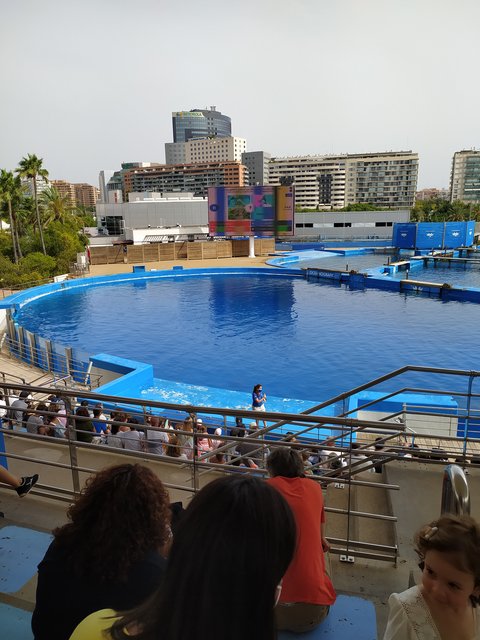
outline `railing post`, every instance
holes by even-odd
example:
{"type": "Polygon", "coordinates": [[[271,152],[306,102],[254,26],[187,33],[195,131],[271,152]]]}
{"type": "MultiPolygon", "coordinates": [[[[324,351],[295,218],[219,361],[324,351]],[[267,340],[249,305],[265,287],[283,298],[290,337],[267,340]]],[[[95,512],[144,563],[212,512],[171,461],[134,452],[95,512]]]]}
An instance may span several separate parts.
{"type": "Polygon", "coordinates": [[[474,377],[470,372],[468,383],[467,410],[466,408],[467,413],[465,419],[464,431],[463,448],[463,455],[465,458],[467,451],[468,436],[469,422],[470,413],[471,407],[472,389],[474,377]]]}
{"type": "Polygon", "coordinates": [[[75,419],[70,408],[70,402],[64,402],[66,417],[66,436],[68,441],[70,462],[72,477],[73,489],[76,494],[80,493],[80,482],[78,468],[78,462],[77,449],[75,443],[75,437],[76,433],[75,426],[75,419]]]}

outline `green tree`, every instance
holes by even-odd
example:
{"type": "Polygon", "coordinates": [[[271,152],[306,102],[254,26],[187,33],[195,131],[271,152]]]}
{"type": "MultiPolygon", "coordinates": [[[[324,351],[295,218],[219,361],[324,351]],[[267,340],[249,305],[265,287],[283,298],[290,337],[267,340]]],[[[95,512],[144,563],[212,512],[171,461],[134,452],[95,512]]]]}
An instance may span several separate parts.
{"type": "Polygon", "coordinates": [[[342,209],[339,210],[341,211],[372,211],[381,210],[379,207],[370,203],[353,203],[355,204],[350,204],[346,206],[342,209]]]}
{"type": "Polygon", "coordinates": [[[43,235],[43,231],[40,216],[37,189],[37,178],[40,177],[45,179],[48,178],[48,171],[43,166],[43,159],[33,154],[28,154],[26,157],[22,158],[16,171],[20,177],[27,178],[32,180],[36,213],[36,217],[42,248],[44,255],[47,254],[43,235]]]}
{"type": "Polygon", "coordinates": [[[10,226],[10,231],[13,249],[14,262],[17,263],[22,256],[22,252],[19,239],[16,210],[24,195],[24,189],[21,183],[20,177],[15,175],[11,172],[2,169],[0,173],[0,200],[7,204],[10,226]]]}
{"type": "Polygon", "coordinates": [[[72,216],[73,208],[67,195],[61,195],[55,187],[49,186],[40,194],[39,201],[43,215],[43,224],[46,228],[50,223],[55,222],[65,223],[72,216]]]}

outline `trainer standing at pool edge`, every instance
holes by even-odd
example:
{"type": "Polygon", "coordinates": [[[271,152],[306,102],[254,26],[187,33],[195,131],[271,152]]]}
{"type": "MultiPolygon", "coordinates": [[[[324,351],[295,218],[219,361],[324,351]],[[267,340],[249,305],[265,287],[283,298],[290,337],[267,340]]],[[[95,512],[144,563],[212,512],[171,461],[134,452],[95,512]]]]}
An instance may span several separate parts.
{"type": "Polygon", "coordinates": [[[258,384],[254,386],[252,394],[252,409],[255,411],[265,411],[265,403],[267,399],[266,395],[263,391],[262,384],[258,384]]]}

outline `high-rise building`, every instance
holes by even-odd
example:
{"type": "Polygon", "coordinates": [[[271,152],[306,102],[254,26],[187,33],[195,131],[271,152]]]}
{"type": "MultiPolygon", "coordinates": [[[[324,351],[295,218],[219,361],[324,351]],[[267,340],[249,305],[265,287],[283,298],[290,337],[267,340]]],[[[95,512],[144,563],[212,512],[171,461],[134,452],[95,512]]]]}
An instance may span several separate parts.
{"type": "Polygon", "coordinates": [[[347,154],[346,159],[346,169],[345,204],[368,203],[385,208],[410,208],[414,206],[418,175],[418,155],[410,151],[404,152],[394,152],[363,154],[347,154]]]}
{"type": "Polygon", "coordinates": [[[206,162],[206,163],[171,165],[153,165],[141,168],[133,168],[125,172],[123,176],[125,196],[131,192],[157,192],[161,193],[184,192],[190,192],[197,196],[206,196],[208,187],[215,186],[242,186],[246,185],[247,171],[245,166],[238,162],[206,162]]]}
{"type": "Polygon", "coordinates": [[[52,180],[51,184],[58,192],[62,196],[67,196],[71,206],[75,206],[76,202],[75,191],[75,187],[73,184],[63,180],[52,180]]]}
{"type": "Polygon", "coordinates": [[[100,195],[100,191],[97,187],[84,183],[78,183],[73,185],[75,189],[75,198],[78,205],[88,207],[95,207],[100,195]]]}
{"type": "Polygon", "coordinates": [[[284,178],[293,178],[295,186],[295,200],[297,208],[328,210],[342,208],[345,203],[345,158],[341,159],[325,156],[305,156],[299,157],[272,158],[269,165],[269,184],[280,184],[284,178]]]}
{"type": "Polygon", "coordinates": [[[99,200],[102,202],[107,203],[108,199],[107,184],[114,174],[114,170],[101,170],[99,173],[99,185],[100,195],[99,200]]]}
{"type": "Polygon", "coordinates": [[[231,136],[231,118],[216,110],[216,106],[211,106],[209,110],[194,109],[190,111],[172,112],[173,138],[173,142],[187,142],[188,140],[209,137],[216,137],[231,136]]]}
{"type": "Polygon", "coordinates": [[[271,158],[271,154],[263,151],[255,151],[253,152],[243,152],[241,158],[241,162],[247,167],[249,174],[249,186],[261,185],[265,185],[269,184],[269,165],[271,158]]]}
{"type": "Polygon", "coordinates": [[[471,149],[473,150],[464,150],[457,152],[453,155],[450,185],[450,201],[460,200],[466,203],[480,203],[480,150],[471,149]]]}
{"type": "Polygon", "coordinates": [[[279,184],[282,178],[289,177],[294,178],[296,203],[299,208],[305,208],[325,210],[342,208],[350,204],[363,203],[386,208],[411,208],[414,204],[418,173],[418,155],[411,152],[387,152],[367,154],[349,154],[337,156],[312,156],[281,158],[272,158],[270,165],[270,184],[279,184]]]}

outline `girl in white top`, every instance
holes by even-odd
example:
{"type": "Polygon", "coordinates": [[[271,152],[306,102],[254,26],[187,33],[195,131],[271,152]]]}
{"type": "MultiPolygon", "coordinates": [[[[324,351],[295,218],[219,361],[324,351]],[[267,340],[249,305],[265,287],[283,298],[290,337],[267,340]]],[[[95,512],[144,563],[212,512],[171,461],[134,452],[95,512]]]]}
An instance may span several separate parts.
{"type": "Polygon", "coordinates": [[[420,530],[415,537],[416,550],[421,560],[422,580],[421,585],[413,587],[400,594],[393,593],[389,598],[390,612],[384,640],[480,640],[480,617],[476,608],[480,594],[480,528],[474,520],[468,516],[445,515],[420,530]]]}

